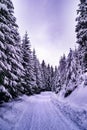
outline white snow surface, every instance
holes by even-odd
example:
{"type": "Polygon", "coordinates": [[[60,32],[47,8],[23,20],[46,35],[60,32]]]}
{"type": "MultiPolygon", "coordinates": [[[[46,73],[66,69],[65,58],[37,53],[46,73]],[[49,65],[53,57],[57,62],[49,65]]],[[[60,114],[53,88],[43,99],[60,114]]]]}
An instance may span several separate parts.
{"type": "Polygon", "coordinates": [[[87,127],[83,126],[79,126],[77,122],[79,122],[79,120],[75,121],[76,120],[75,116],[72,116],[68,114],[68,112],[74,115],[76,115],[77,112],[78,114],[78,110],[74,111],[71,111],[70,107],[66,105],[65,104],[58,101],[58,99],[57,95],[51,92],[44,92],[42,93],[37,95],[31,96],[30,97],[26,96],[25,95],[19,98],[15,101],[13,101],[9,103],[5,103],[1,105],[0,106],[0,130],[87,130],[87,127]],[[81,128],[83,127],[84,129],[81,128]]]}
{"type": "Polygon", "coordinates": [[[66,97],[66,101],[70,103],[71,104],[75,105],[79,107],[85,107],[86,110],[87,108],[87,87],[84,87],[82,86],[80,87],[76,89],[75,88],[75,92],[74,90],[71,95],[67,98],[66,97]]]}
{"type": "Polygon", "coordinates": [[[6,11],[8,11],[7,6],[1,3],[0,4],[0,11],[2,9],[6,11]]]}
{"type": "MultiPolygon", "coordinates": [[[[62,91],[61,94],[56,96],[56,100],[57,100],[56,102],[58,106],[59,106],[62,111],[62,113],[66,113],[66,116],[70,116],[68,117],[79,125],[77,126],[79,126],[83,129],[81,130],[87,130],[87,85],[84,85],[84,80],[67,98],[64,98],[62,91]]],[[[83,78],[83,79],[87,79],[87,74],[85,74],[83,78]]]]}

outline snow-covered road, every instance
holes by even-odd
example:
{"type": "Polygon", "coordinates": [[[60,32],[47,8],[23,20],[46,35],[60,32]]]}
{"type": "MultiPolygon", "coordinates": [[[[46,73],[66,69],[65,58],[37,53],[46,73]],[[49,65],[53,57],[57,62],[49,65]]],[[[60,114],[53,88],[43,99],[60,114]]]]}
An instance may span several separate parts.
{"type": "MultiPolygon", "coordinates": [[[[0,107],[0,130],[80,130],[76,124],[76,123],[71,120],[62,113],[56,104],[52,102],[52,97],[54,96],[54,93],[48,92],[43,92],[45,93],[41,93],[41,94],[28,97],[27,96],[23,96],[20,100],[5,104],[4,105],[0,107]]],[[[53,99],[54,101],[55,99],[55,98],[53,99]]]]}

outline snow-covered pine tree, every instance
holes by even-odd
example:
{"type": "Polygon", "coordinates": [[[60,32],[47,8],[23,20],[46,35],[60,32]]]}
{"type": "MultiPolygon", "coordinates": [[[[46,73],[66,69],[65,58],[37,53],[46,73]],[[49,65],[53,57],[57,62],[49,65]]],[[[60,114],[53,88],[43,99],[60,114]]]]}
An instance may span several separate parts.
{"type": "Polygon", "coordinates": [[[22,48],[22,44],[17,44],[16,46],[16,50],[17,58],[16,56],[18,64],[16,75],[18,76],[17,88],[18,94],[18,95],[24,93],[24,86],[22,84],[24,81],[23,76],[24,78],[24,68],[22,64],[23,62],[22,48]]]}
{"type": "Polygon", "coordinates": [[[66,59],[65,55],[63,55],[60,60],[59,63],[58,69],[59,70],[55,69],[55,75],[56,73],[55,77],[55,83],[56,87],[55,85],[56,91],[56,93],[58,93],[64,88],[66,79],[66,59]],[[56,71],[57,71],[58,72],[56,72],[56,71]]]}
{"type": "Polygon", "coordinates": [[[79,45],[79,55],[80,63],[82,67],[82,69],[83,77],[82,77],[85,87],[87,84],[87,0],[80,0],[79,9],[77,11],[79,12],[76,12],[80,15],[76,18],[77,24],[76,28],[77,36],[77,42],[79,45]]]}
{"type": "Polygon", "coordinates": [[[36,78],[35,82],[36,80],[35,93],[39,93],[41,91],[42,87],[42,79],[41,66],[38,59],[37,58],[35,51],[35,48],[33,51],[33,56],[34,70],[35,80],[36,78]]]}
{"type": "Polygon", "coordinates": [[[72,66],[73,56],[73,52],[71,48],[67,58],[66,73],[66,80],[65,84],[66,82],[66,88],[71,80],[72,72],[72,66]]]}
{"type": "Polygon", "coordinates": [[[81,77],[82,75],[82,70],[81,61],[79,60],[81,60],[79,56],[79,52],[78,48],[76,49],[75,47],[75,50],[73,52],[73,72],[75,75],[74,79],[75,78],[74,82],[75,81],[74,83],[76,84],[76,87],[80,85],[82,81],[81,77]]]}
{"type": "Polygon", "coordinates": [[[47,67],[46,64],[44,60],[43,59],[41,66],[42,80],[43,91],[51,91],[53,86],[53,81],[54,83],[53,79],[54,81],[54,71],[53,66],[50,66],[49,63],[47,67]]]}
{"type": "Polygon", "coordinates": [[[51,86],[51,69],[49,63],[47,67],[46,66],[47,70],[47,90],[50,90],[51,86]]]}
{"type": "Polygon", "coordinates": [[[76,18],[77,24],[76,28],[77,36],[77,42],[79,45],[79,54],[82,61],[82,64],[81,62],[83,72],[87,72],[87,0],[80,0],[79,9],[78,8],[77,13],[80,15],[76,18]]]}
{"type": "Polygon", "coordinates": [[[44,60],[43,60],[41,65],[42,73],[42,78],[43,90],[46,90],[47,88],[47,77],[48,79],[47,71],[47,67],[44,60]]]}
{"type": "Polygon", "coordinates": [[[80,72],[79,74],[80,70],[80,67],[78,55],[78,50],[76,49],[73,51],[71,48],[67,58],[66,70],[66,74],[65,77],[66,75],[65,85],[64,90],[65,88],[64,96],[66,97],[71,94],[71,93],[78,85],[79,76],[80,72]]]}
{"type": "Polygon", "coordinates": [[[57,84],[59,76],[58,75],[58,70],[56,65],[54,70],[54,72],[52,67],[51,74],[52,79],[51,82],[51,90],[56,92],[57,84]]]}
{"type": "Polygon", "coordinates": [[[52,65],[50,69],[51,69],[51,80],[54,76],[54,69],[52,65]]]}
{"type": "Polygon", "coordinates": [[[49,64],[48,63],[47,70],[47,90],[50,91],[51,91],[52,84],[51,86],[52,80],[52,76],[51,78],[52,74],[51,76],[52,72],[51,74],[51,68],[49,64]]]}
{"type": "MultiPolygon", "coordinates": [[[[11,0],[0,0],[0,85],[1,91],[6,91],[7,92],[13,96],[11,97],[15,97],[17,94],[17,89],[18,89],[17,87],[19,80],[17,73],[18,69],[20,70],[19,67],[19,56],[17,52],[16,47],[19,46],[20,38],[19,34],[17,30],[18,27],[16,23],[16,19],[13,14],[14,12],[14,8],[12,3],[11,0]],[[3,90],[2,89],[3,87],[3,90]]],[[[18,48],[20,51],[19,47],[18,48]]]]}
{"type": "Polygon", "coordinates": [[[26,94],[33,94],[34,93],[34,89],[36,86],[36,78],[34,74],[33,59],[31,48],[30,42],[27,32],[26,32],[22,42],[22,46],[23,60],[23,64],[22,62],[25,71],[24,76],[24,81],[23,85],[25,90],[24,90],[26,94]]]}
{"type": "Polygon", "coordinates": [[[51,91],[54,91],[53,87],[54,79],[54,74],[55,74],[53,66],[51,66],[50,70],[51,68],[51,91]]]}

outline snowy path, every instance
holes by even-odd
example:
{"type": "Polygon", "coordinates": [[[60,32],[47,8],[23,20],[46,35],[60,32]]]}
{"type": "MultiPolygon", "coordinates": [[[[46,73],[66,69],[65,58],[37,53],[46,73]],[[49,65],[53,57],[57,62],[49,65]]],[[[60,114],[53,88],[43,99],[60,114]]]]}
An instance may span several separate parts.
{"type": "Polygon", "coordinates": [[[51,99],[53,95],[53,93],[46,93],[46,92],[39,95],[36,95],[29,97],[24,96],[22,99],[22,100],[17,101],[13,103],[14,102],[7,104],[7,105],[0,108],[0,130],[80,130],[75,123],[70,120],[70,119],[65,117],[61,112],[56,105],[54,105],[51,99]]]}

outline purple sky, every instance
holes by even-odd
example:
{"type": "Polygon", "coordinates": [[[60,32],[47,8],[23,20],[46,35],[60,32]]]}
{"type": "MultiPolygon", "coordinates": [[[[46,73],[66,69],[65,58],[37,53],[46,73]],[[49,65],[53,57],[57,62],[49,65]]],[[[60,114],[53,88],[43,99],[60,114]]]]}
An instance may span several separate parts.
{"type": "Polygon", "coordinates": [[[15,9],[15,15],[17,19],[17,22],[19,26],[19,30],[22,37],[25,33],[25,31],[27,31],[29,35],[32,47],[36,49],[36,52],[40,61],[44,58],[46,62],[51,64],[53,65],[57,65],[61,55],[63,55],[63,53],[68,54],[69,50],[69,48],[74,48],[76,44],[75,43],[76,39],[75,28],[76,23],[75,21],[76,15],[76,11],[78,8],[79,0],[13,0],[14,5],[15,9]]]}

